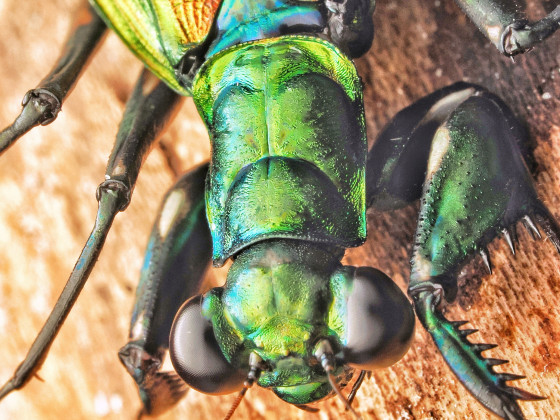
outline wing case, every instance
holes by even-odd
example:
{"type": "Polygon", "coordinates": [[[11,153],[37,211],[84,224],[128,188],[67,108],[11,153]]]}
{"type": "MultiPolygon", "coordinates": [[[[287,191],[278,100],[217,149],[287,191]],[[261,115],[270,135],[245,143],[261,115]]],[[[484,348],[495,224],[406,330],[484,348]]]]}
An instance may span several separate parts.
{"type": "Polygon", "coordinates": [[[144,63],[150,70],[180,94],[189,95],[189,91],[179,83],[175,75],[175,68],[183,56],[189,51],[201,43],[207,37],[220,4],[222,0],[89,0],[105,21],[121,38],[128,46],[144,63]]]}

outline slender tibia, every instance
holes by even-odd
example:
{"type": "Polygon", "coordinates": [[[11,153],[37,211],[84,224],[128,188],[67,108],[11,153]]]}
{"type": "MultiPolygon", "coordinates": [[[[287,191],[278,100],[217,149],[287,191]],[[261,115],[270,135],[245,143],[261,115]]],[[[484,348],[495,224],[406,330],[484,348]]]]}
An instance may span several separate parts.
{"type": "Polygon", "coordinates": [[[536,22],[530,23],[525,16],[526,5],[524,0],[455,0],[458,4],[480,30],[498,49],[501,53],[507,56],[513,56],[529,50],[542,41],[553,34],[560,26],[560,4],[548,15],[536,22]]]}
{"type": "Polygon", "coordinates": [[[70,277],[46,322],[36,338],[23,362],[19,365],[12,377],[0,390],[0,400],[12,391],[23,387],[36,373],[40,368],[48,353],[49,349],[82,289],[94,265],[97,260],[115,216],[126,200],[126,193],[121,189],[102,184],[98,190],[99,207],[94,228],[74,268],[70,277]]]}
{"type": "Polygon", "coordinates": [[[0,133],[0,154],[13,144],[20,137],[37,125],[46,125],[54,121],[65,99],[74,86],[102,38],[106,30],[106,26],[86,0],[78,11],[69,36],[61,55],[50,72],[39,84],[36,88],[31,90],[26,93],[22,102],[23,110],[13,123],[0,133]]]}
{"type": "Polygon", "coordinates": [[[17,369],[12,377],[0,390],[0,399],[12,391],[21,388],[39,369],[46,357],[49,349],[64,321],[68,315],[97,260],[116,214],[127,207],[141,164],[166,123],[173,114],[179,101],[177,95],[145,70],[142,74],[128,103],[113,152],[106,171],[106,180],[98,187],[97,196],[99,207],[93,230],[73,270],[67,283],[54,308],[24,360],[17,369]],[[153,112],[146,118],[146,108],[157,111],[153,112]]]}

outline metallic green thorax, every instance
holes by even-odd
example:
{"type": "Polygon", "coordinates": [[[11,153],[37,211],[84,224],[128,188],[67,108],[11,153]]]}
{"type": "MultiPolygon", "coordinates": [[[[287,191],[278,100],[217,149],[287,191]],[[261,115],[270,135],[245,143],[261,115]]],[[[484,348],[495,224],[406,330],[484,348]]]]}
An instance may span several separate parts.
{"type": "Polygon", "coordinates": [[[212,143],[212,159],[207,184],[207,215],[213,239],[213,256],[215,264],[221,264],[230,256],[246,246],[262,240],[281,237],[328,243],[342,247],[357,246],[364,241],[366,234],[365,207],[365,159],[367,150],[361,84],[352,62],[330,43],[313,37],[289,36],[242,44],[223,51],[211,57],[200,70],[192,86],[195,102],[209,130],[212,143]]]}

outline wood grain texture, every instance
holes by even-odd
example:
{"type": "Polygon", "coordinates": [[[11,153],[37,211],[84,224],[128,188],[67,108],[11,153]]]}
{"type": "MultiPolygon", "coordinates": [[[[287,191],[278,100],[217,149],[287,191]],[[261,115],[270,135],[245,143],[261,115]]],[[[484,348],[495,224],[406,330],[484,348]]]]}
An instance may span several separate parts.
{"type": "MultiPolygon", "coordinates": [[[[142,65],[110,34],[54,124],[31,132],[0,159],[0,381],[5,381],[20,362],[55,301],[91,229],[96,211],[95,188],[101,180],[124,104],[142,65]]],[[[43,382],[34,380],[0,404],[0,419],[95,419],[134,419],[140,406],[134,386],[115,354],[126,341],[128,321],[147,237],[160,200],[177,173],[207,159],[209,152],[208,138],[189,99],[162,141],[165,147],[155,149],[144,165],[129,210],[118,216],[96,268],[40,371],[43,382]]],[[[369,142],[398,110],[431,91],[460,79],[482,84],[505,99],[519,117],[527,122],[533,143],[535,161],[533,167],[539,196],[560,219],[560,35],[514,62],[500,56],[450,0],[383,0],[375,13],[376,37],[371,51],[356,63],[364,82],[369,142]]],[[[512,258],[504,241],[494,241],[489,248],[496,270],[488,276],[477,259],[463,270],[468,283],[448,315],[452,319],[469,319],[480,331],[471,340],[497,343],[501,346],[487,353],[512,361],[505,369],[529,376],[515,385],[548,397],[548,401],[521,403],[528,419],[560,419],[560,261],[549,241],[533,242],[521,228],[518,255],[512,258]]],[[[479,419],[492,418],[455,380],[420,325],[411,351],[394,367],[378,372],[361,388],[355,407],[367,419],[479,419]]],[[[53,0],[41,3],[39,12],[36,2],[5,0],[0,3],[0,125],[6,125],[17,115],[22,95],[46,74],[59,51],[78,0],[53,0]]],[[[365,246],[348,251],[345,263],[379,267],[405,289],[417,206],[387,213],[371,212],[368,216],[369,237],[365,246]]],[[[236,414],[236,419],[307,419],[350,418],[334,398],[318,405],[321,414],[309,414],[283,403],[268,391],[252,389],[236,414]]],[[[235,396],[212,397],[193,392],[161,419],[203,419],[223,418],[235,396]]],[[[541,15],[558,3],[554,0],[533,3],[534,14],[541,15]]],[[[223,280],[224,270],[209,271],[209,281],[223,280]]]]}

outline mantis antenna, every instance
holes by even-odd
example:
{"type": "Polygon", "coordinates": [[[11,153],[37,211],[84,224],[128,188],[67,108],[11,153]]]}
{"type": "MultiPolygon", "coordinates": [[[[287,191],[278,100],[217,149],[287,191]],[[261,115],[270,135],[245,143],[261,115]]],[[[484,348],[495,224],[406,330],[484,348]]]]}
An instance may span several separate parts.
{"type": "Polygon", "coordinates": [[[244,387],[242,388],[224,419],[225,420],[230,420],[236,410],[244,397],[248,389],[252,387],[255,381],[257,381],[263,369],[263,362],[259,355],[253,352],[250,354],[249,363],[250,369],[246,379],[244,383],[244,387]]]}
{"type": "Polygon", "coordinates": [[[327,375],[330,385],[333,390],[344,404],[347,410],[351,411],[357,420],[362,420],[362,418],[351,406],[349,401],[344,396],[341,392],[337,384],[334,376],[332,372],[334,371],[334,354],[331,346],[328,340],[323,339],[319,342],[316,350],[315,355],[320,362],[327,375]]]}

